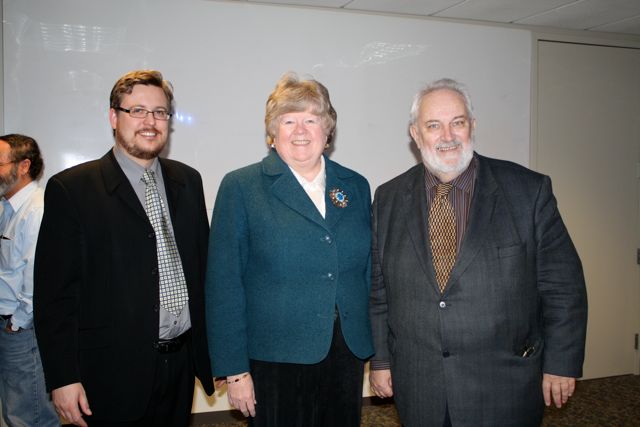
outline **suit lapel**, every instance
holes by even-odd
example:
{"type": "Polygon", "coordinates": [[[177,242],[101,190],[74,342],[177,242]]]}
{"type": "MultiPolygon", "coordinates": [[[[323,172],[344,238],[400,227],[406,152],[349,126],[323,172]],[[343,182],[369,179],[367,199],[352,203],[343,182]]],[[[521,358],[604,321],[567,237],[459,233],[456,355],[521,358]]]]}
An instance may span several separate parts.
{"type": "Polygon", "coordinates": [[[404,195],[405,219],[409,233],[421,266],[428,280],[437,292],[439,292],[434,272],[430,244],[427,227],[427,203],[424,185],[424,167],[420,164],[415,168],[415,172],[404,195]]]}
{"type": "Polygon", "coordinates": [[[273,149],[270,154],[262,161],[263,171],[265,175],[273,177],[274,180],[271,186],[271,191],[274,196],[288,207],[304,217],[326,228],[326,224],[324,220],[313,203],[286,164],[282,161],[273,149]]]}
{"type": "Polygon", "coordinates": [[[455,284],[481,249],[491,230],[491,224],[494,213],[497,200],[497,191],[498,187],[486,160],[481,156],[477,156],[479,157],[477,176],[473,198],[471,204],[467,226],[463,242],[460,249],[445,292],[449,290],[450,286],[455,284]]]}
{"type": "Polygon", "coordinates": [[[349,204],[357,202],[354,198],[356,196],[356,192],[351,188],[347,182],[343,180],[338,171],[335,163],[325,158],[326,172],[326,185],[325,194],[326,216],[325,214],[327,228],[333,228],[343,216],[350,208],[349,204]],[[335,205],[331,199],[330,192],[339,189],[347,196],[348,200],[346,207],[343,208],[335,205]]]}
{"type": "Polygon", "coordinates": [[[145,211],[134,191],[126,176],[118,164],[111,149],[107,154],[100,159],[100,166],[106,190],[109,194],[113,194],[117,197],[129,208],[148,223],[148,219],[145,211]]]}

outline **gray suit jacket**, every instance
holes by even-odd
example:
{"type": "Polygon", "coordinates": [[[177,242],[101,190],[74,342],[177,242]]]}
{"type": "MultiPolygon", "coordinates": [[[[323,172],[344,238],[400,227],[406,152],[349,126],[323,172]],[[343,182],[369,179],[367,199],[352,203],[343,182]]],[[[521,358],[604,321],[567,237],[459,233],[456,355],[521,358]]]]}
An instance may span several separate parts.
{"type": "Polygon", "coordinates": [[[573,377],[582,376],[587,313],[586,293],[581,263],[557,209],[549,178],[513,163],[479,156],[478,170],[466,233],[444,294],[440,295],[434,274],[427,227],[427,204],[424,186],[424,168],[421,164],[377,188],[373,207],[373,276],[370,308],[377,360],[390,361],[396,403],[404,426],[442,426],[446,404],[454,426],[531,426],[540,424],[543,408],[541,382],[542,372],[573,377]]]}

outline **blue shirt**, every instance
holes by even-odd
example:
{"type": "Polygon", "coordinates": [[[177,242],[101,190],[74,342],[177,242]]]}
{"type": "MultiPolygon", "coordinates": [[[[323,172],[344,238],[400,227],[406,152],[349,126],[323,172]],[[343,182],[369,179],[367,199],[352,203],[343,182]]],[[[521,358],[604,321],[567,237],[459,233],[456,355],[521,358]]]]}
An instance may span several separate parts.
{"type": "Polygon", "coordinates": [[[33,324],[33,280],[34,258],[38,234],[44,210],[44,192],[35,182],[31,182],[7,200],[3,198],[0,207],[0,216],[2,216],[7,202],[11,207],[13,212],[4,229],[0,231],[2,235],[0,242],[0,315],[12,315],[11,323],[14,330],[31,328],[33,324]]]}

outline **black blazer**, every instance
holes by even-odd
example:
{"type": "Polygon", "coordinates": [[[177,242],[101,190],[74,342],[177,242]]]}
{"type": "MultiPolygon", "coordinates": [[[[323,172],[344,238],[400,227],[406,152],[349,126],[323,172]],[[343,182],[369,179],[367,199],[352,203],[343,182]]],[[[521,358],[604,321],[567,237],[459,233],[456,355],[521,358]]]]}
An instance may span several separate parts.
{"type": "Polygon", "coordinates": [[[427,227],[427,204],[424,186],[424,167],[420,164],[377,189],[373,207],[373,267],[371,317],[376,353],[374,360],[390,360],[395,400],[405,426],[442,426],[446,403],[454,426],[536,426],[540,424],[543,408],[541,381],[543,372],[576,378],[582,375],[587,315],[586,293],[581,263],[558,211],[549,178],[512,163],[479,156],[479,163],[467,229],[445,292],[441,296],[435,279],[427,227]]]}
{"type": "MultiPolygon", "coordinates": [[[[159,291],[155,240],[152,227],[140,202],[113,154],[111,150],[100,159],[79,165],[57,174],[48,181],[45,193],[45,210],[36,249],[34,287],[34,320],[48,391],[77,381],[83,384],[95,418],[99,418],[105,414],[115,418],[130,419],[142,415],[151,394],[157,353],[153,345],[158,338],[159,320],[159,291]]],[[[171,218],[187,281],[192,328],[188,344],[197,376],[208,394],[213,392],[205,331],[203,288],[208,236],[208,225],[201,178],[197,171],[177,161],[160,159],[171,218]]]]}

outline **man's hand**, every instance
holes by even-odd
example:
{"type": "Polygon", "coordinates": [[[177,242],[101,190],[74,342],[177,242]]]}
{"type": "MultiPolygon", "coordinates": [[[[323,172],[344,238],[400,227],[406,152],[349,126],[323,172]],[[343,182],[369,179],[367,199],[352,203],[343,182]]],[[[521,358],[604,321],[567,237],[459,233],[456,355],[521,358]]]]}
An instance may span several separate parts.
{"type": "Polygon", "coordinates": [[[377,396],[381,398],[387,398],[393,396],[392,380],[391,375],[390,369],[384,369],[380,370],[370,370],[369,377],[370,387],[373,392],[377,396]]]}
{"type": "Polygon", "coordinates": [[[552,399],[557,408],[561,408],[573,394],[575,390],[576,378],[558,376],[545,373],[543,374],[542,389],[543,395],[546,406],[551,406],[552,399]]]}
{"type": "Polygon", "coordinates": [[[83,418],[83,415],[92,415],[84,389],[81,383],[74,383],[52,390],[51,395],[54,406],[59,415],[63,417],[68,421],[75,425],[82,427],[87,427],[87,424],[83,418]]]}
{"type": "Polygon", "coordinates": [[[230,405],[241,411],[244,416],[246,417],[250,416],[255,417],[255,407],[256,403],[252,378],[250,374],[247,372],[244,373],[227,377],[228,398],[230,405]]]}

